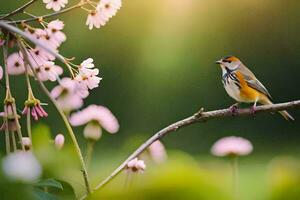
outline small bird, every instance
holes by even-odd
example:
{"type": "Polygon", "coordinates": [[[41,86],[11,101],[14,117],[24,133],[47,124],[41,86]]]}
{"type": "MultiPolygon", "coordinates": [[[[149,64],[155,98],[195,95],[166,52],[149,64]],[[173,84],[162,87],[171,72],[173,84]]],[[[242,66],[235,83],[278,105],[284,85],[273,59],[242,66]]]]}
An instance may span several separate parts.
{"type": "MultiPolygon", "coordinates": [[[[272,102],[272,98],[270,94],[265,87],[255,76],[237,57],[233,56],[228,56],[220,60],[216,61],[216,64],[219,64],[222,70],[222,81],[225,89],[229,96],[236,100],[238,102],[250,103],[254,103],[251,109],[254,114],[257,103],[265,105],[273,104],[272,102]]],[[[278,112],[287,120],[295,120],[286,110],[278,112]]],[[[233,112],[236,112],[237,104],[236,104],[231,107],[233,112]]]]}

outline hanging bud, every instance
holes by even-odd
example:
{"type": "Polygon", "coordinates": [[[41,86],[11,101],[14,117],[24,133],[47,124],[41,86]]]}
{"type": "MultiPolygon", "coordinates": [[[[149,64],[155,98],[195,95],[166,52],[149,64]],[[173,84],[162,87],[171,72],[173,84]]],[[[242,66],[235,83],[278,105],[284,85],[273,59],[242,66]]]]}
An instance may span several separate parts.
{"type": "Polygon", "coordinates": [[[61,150],[63,148],[65,139],[64,136],[65,135],[59,134],[57,135],[56,136],[54,142],[56,149],[61,150]]]}
{"type": "Polygon", "coordinates": [[[27,151],[31,150],[32,144],[32,143],[29,137],[22,137],[22,142],[24,146],[26,151],[27,151]]]}

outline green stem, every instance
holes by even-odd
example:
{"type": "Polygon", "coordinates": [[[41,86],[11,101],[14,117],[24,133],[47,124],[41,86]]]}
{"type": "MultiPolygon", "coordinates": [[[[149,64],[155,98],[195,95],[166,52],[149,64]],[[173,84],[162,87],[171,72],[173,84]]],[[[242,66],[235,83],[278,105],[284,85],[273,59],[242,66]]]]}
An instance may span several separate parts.
{"type": "Polygon", "coordinates": [[[28,58],[28,52],[27,52],[25,47],[24,44],[19,41],[18,43],[19,45],[20,50],[21,50],[25,59],[26,64],[29,64],[30,67],[41,88],[43,91],[51,101],[57,110],[63,120],[64,123],[66,127],[74,145],[81,164],[82,171],[85,184],[87,192],[89,195],[91,193],[91,189],[90,187],[88,175],[85,163],[83,158],[82,153],[77,141],[76,137],[68,120],[64,113],[59,107],[59,106],[54,98],[53,98],[48,90],[41,80],[39,78],[37,75],[35,70],[30,62],[28,58]]]}
{"type": "Polygon", "coordinates": [[[27,109],[29,109],[27,113],[27,130],[28,136],[31,142],[32,142],[31,126],[31,119],[30,108],[27,109]]]}
{"type": "Polygon", "coordinates": [[[238,172],[239,174],[238,165],[238,156],[232,156],[231,159],[232,178],[232,187],[234,196],[236,200],[240,199],[239,198],[239,177],[238,172]]]}
{"type": "Polygon", "coordinates": [[[10,152],[10,140],[9,133],[7,125],[8,126],[7,118],[6,120],[5,118],[4,123],[6,127],[5,128],[5,139],[6,149],[6,153],[9,154],[10,152]]]}
{"type": "Polygon", "coordinates": [[[11,131],[11,133],[13,148],[14,152],[16,152],[17,148],[16,140],[14,131],[11,131]]]}
{"type": "Polygon", "coordinates": [[[88,139],[87,146],[86,156],[85,160],[87,168],[91,165],[90,164],[93,152],[95,141],[89,140],[88,139]]]}

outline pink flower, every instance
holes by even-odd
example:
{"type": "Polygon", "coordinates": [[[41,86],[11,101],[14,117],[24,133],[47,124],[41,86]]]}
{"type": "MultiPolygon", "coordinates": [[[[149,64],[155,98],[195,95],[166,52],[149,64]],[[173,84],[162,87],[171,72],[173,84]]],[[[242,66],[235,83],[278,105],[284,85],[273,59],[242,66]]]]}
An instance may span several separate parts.
{"type": "Polygon", "coordinates": [[[157,140],[148,147],[149,152],[151,157],[154,161],[154,162],[158,163],[162,163],[163,162],[167,159],[167,155],[164,145],[158,140],[157,140]]]}
{"type": "Polygon", "coordinates": [[[57,135],[56,136],[54,142],[56,148],[59,150],[63,148],[65,140],[64,135],[60,134],[59,134],[57,135]]]}
{"type": "Polygon", "coordinates": [[[13,108],[12,104],[6,104],[8,105],[4,105],[4,112],[1,112],[0,115],[2,117],[5,119],[7,119],[7,123],[4,121],[0,129],[0,131],[5,131],[6,129],[6,128],[10,131],[16,131],[18,126],[18,125],[15,119],[14,115],[13,108]]]}
{"type": "Polygon", "coordinates": [[[212,147],[211,151],[213,155],[218,156],[228,156],[232,155],[239,156],[247,155],[251,153],[253,149],[251,142],[246,139],[239,137],[232,136],[230,137],[225,137],[218,140],[212,147]]]}
{"type": "Polygon", "coordinates": [[[28,115],[26,114],[31,113],[31,116],[35,119],[33,120],[38,120],[40,116],[40,118],[47,117],[48,115],[46,111],[44,110],[40,104],[40,101],[37,99],[30,99],[25,102],[25,106],[22,112],[23,115],[28,115]]]}
{"type": "Polygon", "coordinates": [[[122,4],[121,0],[101,0],[97,6],[97,10],[99,10],[99,11],[103,17],[108,19],[116,15],[117,11],[121,8],[122,4]]]}
{"type": "Polygon", "coordinates": [[[45,61],[51,61],[55,60],[55,56],[54,56],[47,51],[42,48],[37,46],[38,47],[36,47],[33,49],[29,51],[35,56],[35,59],[45,61]]]}
{"type": "Polygon", "coordinates": [[[106,16],[101,15],[101,14],[98,9],[91,11],[88,15],[86,23],[86,25],[88,25],[90,30],[94,28],[92,27],[100,28],[100,27],[105,25],[108,20],[109,19],[104,17],[106,16]]]}
{"type": "Polygon", "coordinates": [[[126,172],[131,173],[143,173],[146,168],[146,166],[143,160],[138,160],[138,158],[135,158],[133,159],[127,163],[126,170],[126,172]]]}
{"type": "Polygon", "coordinates": [[[59,66],[55,65],[54,62],[49,61],[45,61],[44,64],[37,68],[36,69],[37,76],[38,76],[41,81],[45,81],[49,80],[52,81],[56,81],[61,74],[63,73],[63,69],[59,66]]]}
{"type": "Polygon", "coordinates": [[[63,9],[68,2],[68,0],[44,0],[42,1],[46,4],[46,8],[49,9],[54,9],[52,10],[57,11],[61,10],[62,7],[63,9]]]}
{"type": "Polygon", "coordinates": [[[80,84],[82,88],[87,90],[89,89],[93,89],[99,86],[99,84],[102,79],[102,78],[97,76],[99,73],[99,69],[87,69],[85,68],[84,70],[80,70],[78,74],[76,75],[75,80],[80,84]]]}
{"type": "Polygon", "coordinates": [[[68,112],[79,108],[83,105],[83,101],[81,97],[78,93],[79,90],[77,88],[77,82],[69,78],[64,78],[59,81],[59,85],[53,88],[51,92],[51,96],[56,99],[59,106],[63,111],[68,112]]]}
{"type": "Polygon", "coordinates": [[[56,41],[57,41],[59,45],[66,40],[66,35],[61,31],[64,27],[64,23],[61,21],[57,19],[58,20],[51,21],[47,26],[47,30],[46,30],[48,34],[53,36],[56,41]]]}
{"type": "Polygon", "coordinates": [[[5,41],[4,39],[0,38],[0,47],[4,45],[5,41]]]}
{"type": "Polygon", "coordinates": [[[19,75],[24,73],[25,71],[24,63],[23,58],[21,54],[17,52],[16,52],[7,57],[9,58],[7,60],[8,73],[11,75],[19,75]]]}
{"type": "Polygon", "coordinates": [[[119,124],[117,120],[110,110],[103,106],[93,105],[91,105],[86,108],[82,110],[72,114],[69,120],[72,125],[75,126],[80,126],[86,124],[88,124],[87,125],[84,130],[84,134],[88,139],[94,138],[99,139],[101,136],[101,127],[105,129],[107,132],[112,133],[116,133],[119,129],[119,124]]]}

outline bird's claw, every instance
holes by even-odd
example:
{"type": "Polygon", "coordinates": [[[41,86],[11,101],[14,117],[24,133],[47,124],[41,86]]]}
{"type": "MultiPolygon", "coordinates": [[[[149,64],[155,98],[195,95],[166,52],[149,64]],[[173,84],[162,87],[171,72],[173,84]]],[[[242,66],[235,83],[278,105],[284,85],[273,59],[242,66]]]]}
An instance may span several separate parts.
{"type": "Polygon", "coordinates": [[[238,115],[238,103],[236,103],[234,104],[229,107],[230,111],[234,117],[235,116],[238,115]]]}
{"type": "Polygon", "coordinates": [[[256,112],[256,106],[254,105],[250,107],[250,111],[252,115],[253,113],[253,116],[256,112]]]}

